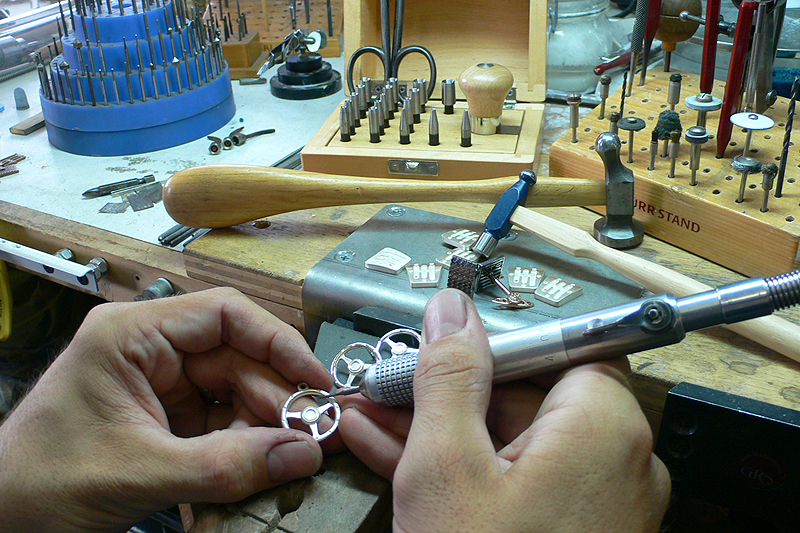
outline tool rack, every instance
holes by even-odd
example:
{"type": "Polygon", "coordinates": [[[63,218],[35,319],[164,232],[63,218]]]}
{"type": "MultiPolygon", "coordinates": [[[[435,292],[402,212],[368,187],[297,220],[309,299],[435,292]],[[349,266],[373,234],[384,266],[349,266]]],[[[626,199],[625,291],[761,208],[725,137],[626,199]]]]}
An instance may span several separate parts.
{"type": "MultiPolygon", "coordinates": [[[[204,136],[218,129],[232,118],[235,108],[229,70],[218,38],[197,19],[189,21],[186,6],[177,0],[157,6],[143,2],[135,11],[131,3],[111,4],[104,10],[77,4],[74,12],[70,9],[72,28],[61,40],[62,53],[39,67],[41,104],[50,143],[61,150],[82,155],[108,156],[141,153],[175,146],[204,136]]],[[[66,15],[60,18],[66,28],[66,15]]]]}
{"type": "MultiPolygon", "coordinates": [[[[741,176],[730,167],[733,157],[741,153],[746,134],[736,127],[723,158],[717,160],[715,139],[720,111],[708,112],[706,127],[710,136],[709,143],[703,144],[696,186],[690,186],[690,146],[683,135],[688,128],[696,124],[697,112],[685,107],[686,97],[699,93],[697,75],[683,74],[680,100],[675,109],[680,115],[683,129],[675,177],[668,179],[670,160],[661,156],[664,141],[660,141],[654,170],[648,170],[650,159],[650,132],[657,122],[659,113],[667,109],[667,93],[670,73],[651,71],[644,86],[633,85],[632,95],[625,99],[624,116],[644,118],[648,127],[635,135],[633,163],[625,163],[635,174],[635,217],[643,222],[647,233],[748,276],[775,275],[797,268],[800,239],[800,184],[796,181],[800,172],[800,160],[795,149],[790,149],[782,197],[769,199],[768,212],[761,212],[763,193],[760,173],[749,176],[744,201],[736,203],[741,176]]],[[[572,143],[571,133],[564,135],[551,146],[551,175],[604,179],[603,163],[593,150],[597,135],[609,130],[608,114],[619,109],[622,92],[618,91],[607,100],[605,121],[600,119],[598,107],[581,120],[577,133],[578,143],[572,143]]],[[[765,163],[779,163],[783,145],[785,121],[788,113],[788,99],[780,98],[765,114],[776,121],[773,129],[753,133],[750,155],[765,163]]],[[[628,132],[620,131],[622,162],[627,160],[628,132]]],[[[716,80],[713,95],[722,98],[725,83],[716,80]]]]}

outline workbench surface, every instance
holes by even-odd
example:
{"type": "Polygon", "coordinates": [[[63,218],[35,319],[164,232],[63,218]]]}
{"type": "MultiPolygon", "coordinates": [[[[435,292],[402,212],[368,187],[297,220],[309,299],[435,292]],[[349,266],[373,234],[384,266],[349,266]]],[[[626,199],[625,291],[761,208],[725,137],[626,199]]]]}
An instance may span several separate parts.
{"type": "MultiPolygon", "coordinates": [[[[184,168],[211,163],[269,164],[297,149],[309,140],[342,99],[341,93],[314,101],[279,101],[270,95],[268,85],[242,86],[233,82],[237,108],[235,118],[216,135],[222,137],[240,125],[250,132],[273,126],[278,131],[212,157],[205,138],[178,147],[140,155],[98,158],[67,154],[49,146],[44,128],[26,137],[8,134],[9,127],[39,112],[38,79],[34,72],[0,84],[0,102],[7,107],[0,115],[0,158],[17,152],[28,157],[18,165],[20,173],[0,179],[0,237],[51,252],[69,245],[82,263],[99,254],[109,261],[110,271],[101,288],[101,296],[110,300],[130,300],[160,275],[169,278],[180,290],[193,291],[216,285],[229,285],[239,288],[283,319],[302,328],[301,285],[310,268],[376,212],[380,205],[317,209],[273,216],[270,227],[259,229],[250,224],[214,231],[190,244],[185,251],[158,246],[156,237],[174,224],[161,203],[144,211],[119,214],[97,213],[109,198],[83,200],[82,191],[101,184],[153,173],[159,181],[184,168]],[[13,88],[25,87],[32,108],[18,112],[13,105],[13,88]]],[[[713,328],[689,334],[681,344],[631,355],[632,383],[650,421],[657,427],[667,390],[682,380],[800,410],[800,365],[724,329],[713,328]]],[[[743,279],[740,275],[648,236],[643,244],[629,253],[663,264],[712,286],[743,279]]],[[[549,145],[566,130],[567,106],[547,104],[538,174],[546,176],[549,145]]],[[[466,203],[416,203],[416,208],[482,221],[492,206],[466,203]]],[[[597,215],[580,207],[541,209],[543,213],[589,231],[597,215]]],[[[790,309],[779,315],[800,324],[800,312],[790,309]]],[[[331,60],[336,69],[341,70],[342,58],[331,60]]],[[[226,512],[242,516],[234,507],[228,507],[226,512]]],[[[229,531],[247,530],[230,526],[229,531]]]]}

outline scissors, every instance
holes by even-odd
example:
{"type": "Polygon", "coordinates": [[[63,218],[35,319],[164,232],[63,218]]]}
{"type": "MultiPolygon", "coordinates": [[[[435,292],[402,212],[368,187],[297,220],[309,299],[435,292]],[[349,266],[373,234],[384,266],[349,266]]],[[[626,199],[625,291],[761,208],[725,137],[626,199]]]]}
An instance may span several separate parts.
{"type": "Polygon", "coordinates": [[[432,53],[425,47],[418,45],[402,47],[402,39],[404,20],[404,10],[405,0],[396,0],[395,7],[393,37],[390,33],[390,23],[389,0],[380,0],[381,14],[381,24],[382,48],[371,46],[364,46],[356,50],[351,56],[348,64],[347,81],[349,91],[354,93],[355,87],[353,80],[353,69],[357,59],[366,53],[375,54],[382,62],[384,73],[384,81],[397,76],[400,64],[407,55],[414,52],[420,53],[428,60],[431,76],[431,81],[428,87],[428,98],[432,95],[436,81],[436,65],[432,53]],[[393,43],[390,49],[390,43],[393,39],[393,43]]]}

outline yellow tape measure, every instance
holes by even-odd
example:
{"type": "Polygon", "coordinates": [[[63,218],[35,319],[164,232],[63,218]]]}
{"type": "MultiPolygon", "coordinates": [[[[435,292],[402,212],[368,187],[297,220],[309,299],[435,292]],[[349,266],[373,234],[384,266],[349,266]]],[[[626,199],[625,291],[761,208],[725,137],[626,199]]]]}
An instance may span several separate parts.
{"type": "Polygon", "coordinates": [[[0,259],[0,341],[6,341],[10,335],[12,324],[12,309],[13,305],[12,300],[11,286],[7,268],[5,262],[0,259]]]}

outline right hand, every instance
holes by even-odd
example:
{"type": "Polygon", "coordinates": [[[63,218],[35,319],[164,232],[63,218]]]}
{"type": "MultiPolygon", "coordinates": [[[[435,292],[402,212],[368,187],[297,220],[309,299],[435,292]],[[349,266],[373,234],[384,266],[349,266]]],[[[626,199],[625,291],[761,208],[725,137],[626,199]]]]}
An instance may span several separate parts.
{"type": "Polygon", "coordinates": [[[564,372],[540,403],[531,424],[497,452],[486,425],[491,393],[492,361],[486,334],[473,302],[457,291],[445,290],[436,294],[426,306],[422,346],[414,383],[415,406],[411,426],[396,470],[389,456],[374,453],[381,436],[397,448],[402,439],[395,435],[394,443],[385,428],[400,425],[398,410],[363,408],[361,403],[343,413],[341,430],[347,444],[377,470],[393,475],[395,532],[492,531],[496,532],[557,531],[562,532],[657,531],[665,511],[670,491],[669,474],[661,461],[652,453],[653,435],[623,373],[609,363],[584,364],[564,372]],[[374,438],[367,445],[364,435],[374,438]]]}

